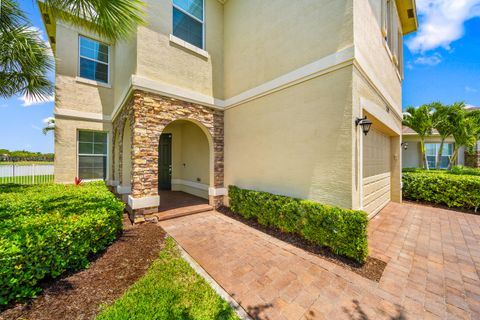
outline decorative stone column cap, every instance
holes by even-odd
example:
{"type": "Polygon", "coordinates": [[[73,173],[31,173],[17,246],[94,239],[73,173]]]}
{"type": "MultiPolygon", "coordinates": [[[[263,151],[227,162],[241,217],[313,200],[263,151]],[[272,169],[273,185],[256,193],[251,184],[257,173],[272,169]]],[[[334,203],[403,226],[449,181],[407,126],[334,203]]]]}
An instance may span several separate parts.
{"type": "Polygon", "coordinates": [[[160,204],[160,196],[156,195],[157,196],[148,196],[140,198],[135,198],[130,195],[128,197],[128,203],[129,207],[133,210],[136,210],[146,208],[158,207],[160,204]]]}

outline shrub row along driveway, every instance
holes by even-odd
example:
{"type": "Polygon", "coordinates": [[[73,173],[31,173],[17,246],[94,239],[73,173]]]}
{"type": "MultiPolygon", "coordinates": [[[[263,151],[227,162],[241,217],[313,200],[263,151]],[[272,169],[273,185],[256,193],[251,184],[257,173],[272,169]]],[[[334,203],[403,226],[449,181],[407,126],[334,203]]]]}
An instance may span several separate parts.
{"type": "Polygon", "coordinates": [[[387,206],[369,225],[371,255],[386,261],[388,264],[379,283],[368,280],[339,266],[269,236],[216,212],[204,213],[161,222],[163,228],[228,292],[255,318],[264,319],[360,319],[405,318],[410,319],[447,317],[473,319],[480,319],[480,216],[410,204],[391,204],[387,206]]]}

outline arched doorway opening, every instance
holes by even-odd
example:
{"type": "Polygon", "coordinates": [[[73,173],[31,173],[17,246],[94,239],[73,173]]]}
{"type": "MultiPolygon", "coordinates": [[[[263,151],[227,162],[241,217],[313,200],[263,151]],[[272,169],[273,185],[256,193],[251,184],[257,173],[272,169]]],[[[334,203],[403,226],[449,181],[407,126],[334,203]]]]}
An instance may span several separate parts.
{"type": "Polygon", "coordinates": [[[165,200],[172,196],[171,191],[178,191],[199,198],[197,202],[194,197],[186,197],[190,201],[202,203],[208,201],[209,197],[209,188],[213,182],[213,144],[211,136],[207,129],[201,124],[193,120],[185,119],[176,120],[167,125],[162,132],[159,139],[158,158],[158,190],[161,200],[161,206],[165,205],[165,200]],[[199,199],[205,199],[201,202],[199,199]]]}

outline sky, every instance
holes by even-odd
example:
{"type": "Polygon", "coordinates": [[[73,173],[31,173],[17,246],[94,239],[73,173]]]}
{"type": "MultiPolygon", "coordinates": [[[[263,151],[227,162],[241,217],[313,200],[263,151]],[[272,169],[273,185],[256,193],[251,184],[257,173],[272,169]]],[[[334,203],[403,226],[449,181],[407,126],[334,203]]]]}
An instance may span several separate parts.
{"type": "MultiPolygon", "coordinates": [[[[417,10],[419,17],[419,30],[405,37],[404,53],[405,69],[405,79],[403,83],[403,107],[416,106],[434,101],[439,101],[446,104],[461,101],[473,106],[480,106],[480,0],[416,0],[417,10]]],[[[52,116],[54,105],[52,96],[47,102],[28,101],[20,96],[0,100],[0,149],[23,150],[42,152],[54,152],[53,132],[43,135],[41,131],[48,118],[52,116]]],[[[21,8],[26,12],[34,27],[39,28],[40,36],[46,39],[44,28],[35,2],[31,0],[19,0],[21,8]]],[[[53,73],[49,76],[54,79],[53,73]]]]}

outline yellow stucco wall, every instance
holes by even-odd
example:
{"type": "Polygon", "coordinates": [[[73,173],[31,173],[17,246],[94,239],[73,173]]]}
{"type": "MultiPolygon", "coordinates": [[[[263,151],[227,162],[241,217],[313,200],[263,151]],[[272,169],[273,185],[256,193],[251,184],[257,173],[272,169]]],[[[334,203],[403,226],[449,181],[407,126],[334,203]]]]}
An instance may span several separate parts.
{"type": "Polygon", "coordinates": [[[210,184],[210,180],[209,167],[210,163],[209,148],[209,143],[205,134],[196,124],[188,121],[179,120],[173,122],[166,127],[162,133],[172,133],[172,180],[177,181],[181,179],[182,183],[172,183],[172,190],[179,190],[199,196],[204,198],[208,198],[208,191],[207,189],[210,184]],[[184,181],[196,184],[201,184],[203,189],[196,187],[185,185],[184,181]]]}
{"type": "Polygon", "coordinates": [[[402,109],[401,81],[398,74],[397,68],[393,63],[381,31],[381,0],[354,0],[354,37],[355,47],[365,60],[364,68],[369,71],[373,79],[372,80],[381,85],[381,91],[391,97],[392,101],[388,101],[401,115],[402,109]]]}
{"type": "MultiPolygon", "coordinates": [[[[57,100],[55,105],[56,109],[66,109],[108,115],[110,115],[113,109],[113,89],[85,83],[77,80],[79,57],[78,53],[79,41],[79,34],[96,39],[94,35],[84,30],[65,25],[61,23],[57,23],[56,32],[56,41],[57,45],[56,56],[56,96],[57,100]]],[[[115,49],[111,46],[111,65],[115,64],[115,49]]],[[[115,70],[118,68],[110,68],[110,80],[115,78],[115,70]]]]}
{"type": "Polygon", "coordinates": [[[339,70],[227,110],[225,114],[225,185],[231,185],[313,200],[346,207],[352,206],[351,178],[352,174],[352,132],[353,128],[351,91],[352,67],[346,67],[339,70]]]}
{"type": "MultiPolygon", "coordinates": [[[[54,166],[55,182],[60,183],[73,183],[76,176],[78,176],[77,139],[77,134],[78,130],[91,130],[109,132],[111,131],[111,125],[107,123],[66,119],[59,117],[56,118],[55,141],[55,162],[54,166]]],[[[108,136],[111,154],[111,134],[108,136]]]]}
{"type": "Polygon", "coordinates": [[[353,45],[353,7],[352,0],[292,0],[261,1],[253,0],[233,0],[226,3],[224,8],[225,58],[225,69],[224,73],[225,85],[225,97],[228,98],[266,82],[349,46],[353,45]]]}
{"type": "Polygon", "coordinates": [[[137,75],[178,87],[211,96],[222,97],[223,71],[223,5],[216,0],[205,0],[205,14],[206,18],[205,29],[205,50],[209,53],[210,58],[198,55],[169,41],[169,36],[172,32],[172,4],[170,0],[147,0],[147,12],[152,13],[147,16],[148,25],[139,28],[137,34],[137,75]]]}

